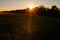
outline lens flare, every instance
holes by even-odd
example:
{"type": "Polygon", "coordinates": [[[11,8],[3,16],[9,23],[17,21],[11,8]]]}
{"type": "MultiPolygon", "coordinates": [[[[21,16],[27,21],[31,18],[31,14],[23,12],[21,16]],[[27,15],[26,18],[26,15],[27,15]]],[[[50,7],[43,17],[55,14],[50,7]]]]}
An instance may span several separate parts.
{"type": "Polygon", "coordinates": [[[31,5],[29,7],[31,11],[34,7],[32,6],[34,5],[31,5]]]}

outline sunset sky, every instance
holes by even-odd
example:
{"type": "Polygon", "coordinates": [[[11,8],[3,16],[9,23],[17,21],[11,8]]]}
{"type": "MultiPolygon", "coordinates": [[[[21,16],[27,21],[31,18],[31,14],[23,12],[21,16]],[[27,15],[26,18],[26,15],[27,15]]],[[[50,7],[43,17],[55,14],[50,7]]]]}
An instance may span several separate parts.
{"type": "Polygon", "coordinates": [[[57,5],[60,9],[60,0],[0,0],[0,11],[9,10],[13,10],[20,9],[24,9],[31,5],[33,5],[35,7],[40,5],[44,5],[46,7],[51,7],[53,5],[57,5]]]}

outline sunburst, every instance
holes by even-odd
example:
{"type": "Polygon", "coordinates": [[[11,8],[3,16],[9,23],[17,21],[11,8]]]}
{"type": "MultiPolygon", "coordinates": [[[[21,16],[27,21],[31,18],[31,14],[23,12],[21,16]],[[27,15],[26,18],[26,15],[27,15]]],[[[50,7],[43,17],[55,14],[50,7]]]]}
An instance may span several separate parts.
{"type": "Polygon", "coordinates": [[[35,7],[32,5],[29,6],[30,10],[31,10],[35,7]]]}

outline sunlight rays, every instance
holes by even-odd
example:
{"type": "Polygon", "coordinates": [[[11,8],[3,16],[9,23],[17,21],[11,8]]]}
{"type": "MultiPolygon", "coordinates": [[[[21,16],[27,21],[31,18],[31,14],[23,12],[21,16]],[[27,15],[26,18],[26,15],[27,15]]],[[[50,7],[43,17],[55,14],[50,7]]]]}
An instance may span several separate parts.
{"type": "Polygon", "coordinates": [[[26,18],[24,23],[23,26],[22,26],[26,34],[24,35],[28,35],[24,37],[26,37],[26,40],[31,40],[31,35],[33,30],[32,21],[32,17],[30,12],[27,12],[25,15],[26,18]]]}
{"type": "Polygon", "coordinates": [[[36,17],[39,22],[39,16],[35,13],[34,9],[30,10],[28,9],[24,15],[25,17],[25,21],[22,26],[22,27],[24,30],[27,36],[27,38],[26,36],[27,40],[31,40],[31,38],[32,32],[36,32],[36,29],[33,24],[33,18],[32,20],[33,16],[37,16],[36,17]]]}
{"type": "Polygon", "coordinates": [[[29,7],[31,11],[33,8],[33,6],[31,5],[29,7]]]}
{"type": "Polygon", "coordinates": [[[34,10],[31,10],[29,11],[33,13],[30,14],[34,14],[40,23],[40,19],[38,15],[36,14],[34,10]]]}

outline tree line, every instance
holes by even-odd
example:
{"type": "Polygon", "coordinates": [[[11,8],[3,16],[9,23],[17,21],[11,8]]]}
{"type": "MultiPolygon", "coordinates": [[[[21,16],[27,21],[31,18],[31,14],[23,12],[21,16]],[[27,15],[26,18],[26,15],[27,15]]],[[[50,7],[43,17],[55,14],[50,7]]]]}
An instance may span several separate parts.
{"type": "Polygon", "coordinates": [[[42,6],[37,7],[33,10],[35,10],[36,14],[44,16],[49,16],[60,17],[60,9],[55,5],[54,4],[51,8],[47,8],[42,5],[42,6]]]}
{"type": "MultiPolygon", "coordinates": [[[[60,17],[60,9],[55,5],[54,4],[51,8],[47,8],[42,5],[41,6],[33,8],[33,11],[38,15],[47,16],[60,17]]],[[[3,12],[7,13],[22,13],[22,14],[27,12],[28,10],[29,12],[29,8],[25,8],[27,9],[20,10],[16,10],[6,11],[3,12]]]]}

